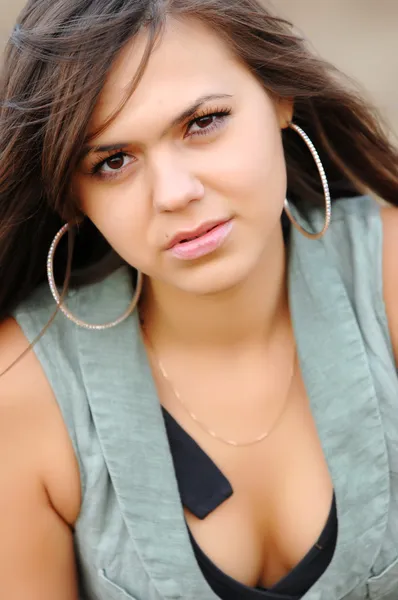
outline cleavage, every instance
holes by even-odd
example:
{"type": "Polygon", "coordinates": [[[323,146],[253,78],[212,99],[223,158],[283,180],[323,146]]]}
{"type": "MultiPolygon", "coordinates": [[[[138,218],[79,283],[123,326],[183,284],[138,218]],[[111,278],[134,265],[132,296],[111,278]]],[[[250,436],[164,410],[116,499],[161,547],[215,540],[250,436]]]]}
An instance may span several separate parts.
{"type": "Polygon", "coordinates": [[[318,539],[326,524],[332,502],[333,487],[306,397],[299,395],[291,405],[282,424],[269,439],[256,446],[245,448],[231,448],[220,443],[195,428],[182,412],[177,420],[164,410],[165,420],[168,432],[187,524],[198,546],[221,571],[245,585],[271,587],[290,572],[306,555],[318,539]]]}

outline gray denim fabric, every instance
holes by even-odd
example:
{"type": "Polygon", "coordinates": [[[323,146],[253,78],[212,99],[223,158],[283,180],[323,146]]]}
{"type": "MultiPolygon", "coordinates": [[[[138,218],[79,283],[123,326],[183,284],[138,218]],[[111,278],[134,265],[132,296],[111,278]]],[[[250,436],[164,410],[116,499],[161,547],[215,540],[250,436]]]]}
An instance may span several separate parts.
{"type": "MultiPolygon", "coordinates": [[[[336,493],[339,529],[336,551],[329,569],[305,596],[305,600],[398,600],[398,382],[388,330],[382,291],[382,229],[378,205],[367,196],[334,202],[331,228],[322,241],[308,240],[293,230],[290,245],[289,294],[302,372],[336,493]]],[[[197,565],[188,537],[163,420],[142,341],[136,314],[111,331],[89,331],[80,329],[60,314],[35,349],[55,393],[79,461],[83,490],[83,505],[74,536],[81,577],[80,600],[216,600],[197,565]]],[[[109,321],[124,311],[132,295],[129,274],[124,267],[104,281],[68,294],[67,303],[81,319],[99,323],[109,321]]],[[[42,287],[16,311],[15,318],[31,341],[46,323],[55,307],[46,287],[42,287]]],[[[323,214],[314,214],[314,226],[321,226],[323,214]]]]}

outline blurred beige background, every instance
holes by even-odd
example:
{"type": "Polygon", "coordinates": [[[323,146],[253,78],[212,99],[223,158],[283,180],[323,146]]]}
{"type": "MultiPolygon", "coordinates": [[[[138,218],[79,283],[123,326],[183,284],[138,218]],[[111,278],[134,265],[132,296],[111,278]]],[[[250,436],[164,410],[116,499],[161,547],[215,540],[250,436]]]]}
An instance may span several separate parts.
{"type": "MultiPolygon", "coordinates": [[[[371,100],[376,103],[389,123],[398,131],[398,0],[272,0],[273,6],[284,16],[292,20],[310,41],[317,52],[334,63],[363,84],[371,100]]],[[[2,44],[18,12],[24,4],[25,0],[0,0],[0,43],[2,44]]]]}

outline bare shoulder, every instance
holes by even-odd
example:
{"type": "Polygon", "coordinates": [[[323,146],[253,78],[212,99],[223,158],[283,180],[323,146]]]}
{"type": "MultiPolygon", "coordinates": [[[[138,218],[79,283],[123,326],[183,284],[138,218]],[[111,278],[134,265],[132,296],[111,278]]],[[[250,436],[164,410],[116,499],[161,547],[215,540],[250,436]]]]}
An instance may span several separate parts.
{"type": "Polygon", "coordinates": [[[381,210],[382,221],[383,225],[383,271],[384,297],[391,336],[397,365],[398,365],[398,208],[386,207],[381,210]]]}
{"type": "Polygon", "coordinates": [[[39,362],[32,349],[10,368],[9,367],[28,347],[28,342],[18,325],[12,318],[0,324],[0,529],[2,533],[0,541],[0,597],[6,597],[11,600],[23,597],[45,600],[56,597],[63,600],[73,600],[77,598],[71,525],[77,516],[79,508],[79,479],[76,461],[63,421],[52,391],[39,362]]]}

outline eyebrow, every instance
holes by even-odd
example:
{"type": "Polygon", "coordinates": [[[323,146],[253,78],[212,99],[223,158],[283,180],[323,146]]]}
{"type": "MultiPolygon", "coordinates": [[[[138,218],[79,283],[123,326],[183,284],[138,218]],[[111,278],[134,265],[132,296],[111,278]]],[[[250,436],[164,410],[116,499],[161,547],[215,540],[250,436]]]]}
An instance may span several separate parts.
{"type": "MultiPolygon", "coordinates": [[[[196,113],[206,102],[228,98],[232,98],[232,95],[226,94],[212,94],[199,97],[195,102],[173,119],[161,134],[161,138],[164,138],[170,130],[182,124],[196,113]]],[[[119,150],[131,144],[131,142],[122,142],[114,143],[106,145],[86,145],[83,147],[80,160],[82,160],[89,154],[101,154],[119,150]]]]}

